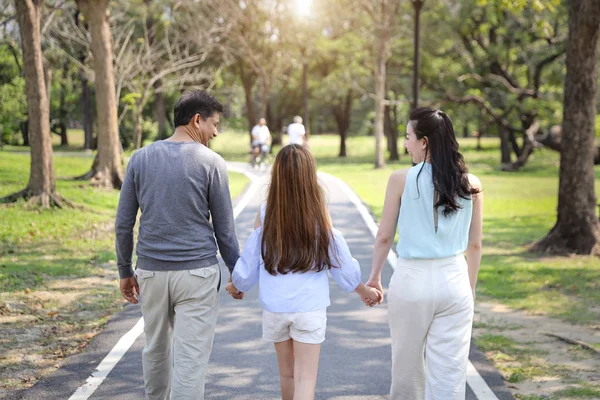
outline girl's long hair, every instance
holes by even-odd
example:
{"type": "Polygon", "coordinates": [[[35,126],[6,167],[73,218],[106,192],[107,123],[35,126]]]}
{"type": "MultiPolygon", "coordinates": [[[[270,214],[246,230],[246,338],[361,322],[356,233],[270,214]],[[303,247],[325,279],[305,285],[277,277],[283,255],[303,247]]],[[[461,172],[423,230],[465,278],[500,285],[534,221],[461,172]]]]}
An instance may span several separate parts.
{"type": "Polygon", "coordinates": [[[479,193],[478,189],[471,187],[468,176],[468,171],[458,145],[450,117],[442,111],[427,107],[421,107],[411,111],[410,121],[418,139],[427,138],[427,145],[425,151],[425,161],[428,156],[432,169],[433,184],[438,196],[435,207],[443,207],[442,215],[447,216],[457,211],[461,208],[458,198],[469,199],[474,194],[479,193]]]}
{"type": "Polygon", "coordinates": [[[293,144],[283,147],[278,153],[272,168],[271,178],[263,226],[261,249],[265,269],[272,275],[323,270],[333,268],[329,255],[329,244],[332,239],[331,232],[332,228],[325,202],[325,196],[317,180],[316,163],[309,150],[300,145],[293,144]]]}

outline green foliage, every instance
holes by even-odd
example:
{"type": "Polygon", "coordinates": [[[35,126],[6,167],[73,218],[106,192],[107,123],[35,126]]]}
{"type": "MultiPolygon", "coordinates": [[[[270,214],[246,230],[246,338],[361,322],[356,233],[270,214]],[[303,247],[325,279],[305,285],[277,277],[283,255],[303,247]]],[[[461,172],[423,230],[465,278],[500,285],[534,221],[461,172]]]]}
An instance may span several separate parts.
{"type": "Polygon", "coordinates": [[[8,43],[0,43],[0,85],[8,84],[12,82],[14,78],[20,75],[19,67],[14,59],[14,55],[10,49],[16,50],[19,44],[15,43],[6,42],[8,43]]]}
{"type": "MultiPolygon", "coordinates": [[[[544,130],[555,124],[560,124],[562,117],[562,94],[564,79],[564,53],[567,30],[567,15],[565,7],[560,1],[488,0],[468,0],[448,7],[445,2],[427,2],[424,16],[424,30],[435,30],[438,35],[425,35],[422,43],[423,55],[422,77],[425,84],[424,98],[430,98],[435,103],[450,94],[454,97],[477,96],[496,116],[503,116],[508,125],[517,129],[527,129],[534,119],[539,121],[544,130]]],[[[474,101],[472,106],[464,105],[451,106],[456,114],[464,116],[475,113],[468,111],[470,107],[483,107],[474,101]]],[[[483,112],[483,125],[498,124],[487,112],[483,112]]]]}
{"type": "Polygon", "coordinates": [[[153,120],[149,118],[144,118],[142,125],[142,141],[154,141],[158,139],[158,123],[153,120]]]}
{"type": "Polygon", "coordinates": [[[0,86],[0,103],[2,106],[0,109],[0,141],[9,144],[18,144],[20,135],[17,135],[20,123],[27,118],[27,104],[25,92],[25,80],[19,76],[15,76],[7,83],[0,86]]]}

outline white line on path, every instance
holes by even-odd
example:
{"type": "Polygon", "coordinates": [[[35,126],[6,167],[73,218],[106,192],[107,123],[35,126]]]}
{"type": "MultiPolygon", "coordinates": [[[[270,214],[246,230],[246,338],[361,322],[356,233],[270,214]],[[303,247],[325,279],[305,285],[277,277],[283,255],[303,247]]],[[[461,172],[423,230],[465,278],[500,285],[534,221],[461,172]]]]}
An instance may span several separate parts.
{"type": "Polygon", "coordinates": [[[75,393],[68,400],[87,400],[91,395],[104,380],[114,367],[120,360],[143,331],[143,319],[140,318],[133,328],[122,337],[112,349],[109,353],[101,362],[91,376],[87,379],[85,384],[77,389],[75,393]]]}
{"type": "MultiPolygon", "coordinates": [[[[323,177],[327,177],[337,182],[343,192],[347,195],[351,202],[355,205],[369,229],[373,237],[376,237],[378,227],[373,217],[357,195],[344,181],[334,176],[321,172],[317,173],[323,177]]],[[[473,365],[469,359],[467,369],[467,383],[475,395],[478,400],[499,400],[493,391],[492,391],[473,365]]],[[[396,266],[397,257],[393,250],[390,250],[387,260],[394,270],[396,266]]]]}
{"type": "MultiPolygon", "coordinates": [[[[100,363],[90,377],[88,377],[84,385],[80,386],[68,400],[86,400],[91,396],[121,359],[137,339],[143,331],[143,318],[140,318],[132,329],[122,336],[106,357],[100,363]]],[[[250,185],[236,206],[233,211],[235,220],[247,205],[254,195],[258,186],[258,180],[256,176],[248,172],[238,168],[232,167],[228,167],[228,169],[246,175],[250,180],[250,185]]]]}

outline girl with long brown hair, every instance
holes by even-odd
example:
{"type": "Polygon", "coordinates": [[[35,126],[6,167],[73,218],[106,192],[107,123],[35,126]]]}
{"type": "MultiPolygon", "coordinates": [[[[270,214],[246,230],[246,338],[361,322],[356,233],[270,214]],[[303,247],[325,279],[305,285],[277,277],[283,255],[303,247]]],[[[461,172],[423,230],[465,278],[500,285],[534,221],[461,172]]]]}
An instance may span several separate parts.
{"type": "Polygon", "coordinates": [[[328,270],[340,287],[347,292],[356,291],[365,301],[378,302],[382,297],[381,291],[361,284],[360,265],[352,256],[342,234],[333,228],[326,206],[323,191],[318,182],[315,162],[309,150],[300,145],[292,144],[282,148],[278,154],[273,165],[267,202],[259,211],[254,231],[246,242],[243,252],[234,269],[231,282],[226,289],[232,296],[247,291],[258,282],[260,302],[263,308],[263,338],[274,343],[279,365],[282,400],[314,400],[320,350],[320,344],[325,340],[326,322],[326,309],[330,304],[328,270]]]}

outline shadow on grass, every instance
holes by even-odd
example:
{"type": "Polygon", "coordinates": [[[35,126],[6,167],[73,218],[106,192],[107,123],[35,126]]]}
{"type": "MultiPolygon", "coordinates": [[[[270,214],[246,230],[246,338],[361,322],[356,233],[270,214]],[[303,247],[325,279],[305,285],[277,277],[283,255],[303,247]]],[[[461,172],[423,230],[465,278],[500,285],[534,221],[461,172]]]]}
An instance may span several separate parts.
{"type": "Polygon", "coordinates": [[[531,216],[524,216],[492,218],[485,218],[484,231],[484,246],[505,249],[514,249],[515,247],[532,245],[535,241],[539,240],[545,236],[552,226],[548,224],[548,217],[545,215],[533,215],[531,216]]]}
{"type": "Polygon", "coordinates": [[[516,252],[509,255],[486,253],[483,258],[478,281],[478,293],[498,300],[514,308],[546,313],[575,323],[592,323],[600,318],[597,306],[600,302],[600,291],[597,284],[600,279],[600,267],[597,260],[587,257],[563,257],[543,258],[529,252],[516,252]]]}
{"type": "Polygon", "coordinates": [[[600,263],[597,258],[586,256],[556,257],[545,257],[529,251],[530,245],[544,236],[551,227],[546,216],[542,215],[535,216],[495,218],[486,219],[484,235],[484,254],[479,275],[478,293],[498,300],[514,308],[544,313],[577,323],[591,323],[599,319],[600,291],[598,284],[600,280],[600,263]]]}

